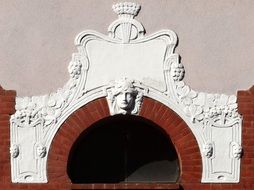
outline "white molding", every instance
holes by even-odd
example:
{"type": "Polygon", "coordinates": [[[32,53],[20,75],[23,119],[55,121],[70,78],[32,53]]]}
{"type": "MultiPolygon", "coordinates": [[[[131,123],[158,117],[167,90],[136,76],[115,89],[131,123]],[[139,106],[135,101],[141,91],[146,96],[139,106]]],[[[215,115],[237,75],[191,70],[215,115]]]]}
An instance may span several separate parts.
{"type": "Polygon", "coordinates": [[[120,3],[112,7],[118,15],[118,19],[109,26],[109,35],[107,36],[94,31],[85,31],[80,33],[75,40],[78,52],[73,54],[68,69],[70,78],[64,87],[53,93],[42,96],[16,98],[16,113],[11,116],[11,143],[10,147],[11,161],[11,174],[13,183],[47,183],[47,160],[52,141],[58,130],[66,119],[77,109],[96,99],[103,97],[107,98],[111,115],[118,114],[138,114],[144,96],[157,100],[176,112],[187,124],[197,140],[202,159],[202,183],[239,183],[240,169],[240,163],[242,151],[241,143],[242,119],[237,110],[237,104],[235,95],[213,94],[194,91],[183,82],[185,70],[179,59],[179,55],[174,53],[177,40],[176,34],[170,30],[163,30],[149,36],[145,36],[145,30],[141,23],[134,18],[139,12],[140,6],[132,3],[120,3]],[[121,107],[116,101],[119,93],[114,93],[121,77],[123,82],[122,84],[127,86],[132,96],[126,107],[121,107]],[[113,107],[116,103],[117,109],[113,107]]]}

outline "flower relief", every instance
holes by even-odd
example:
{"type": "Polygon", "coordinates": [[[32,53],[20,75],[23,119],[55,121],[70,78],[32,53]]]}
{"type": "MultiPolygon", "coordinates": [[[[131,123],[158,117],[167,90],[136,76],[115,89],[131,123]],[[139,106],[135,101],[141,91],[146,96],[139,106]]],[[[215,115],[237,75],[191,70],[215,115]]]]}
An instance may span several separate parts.
{"type": "Polygon", "coordinates": [[[186,115],[190,118],[193,123],[198,122],[204,123],[209,120],[210,120],[213,125],[217,126],[221,126],[232,125],[232,123],[236,122],[240,119],[240,115],[237,111],[237,99],[235,95],[230,95],[230,96],[222,94],[222,95],[216,94],[200,93],[196,92],[186,85],[185,85],[183,81],[179,81],[181,82],[176,82],[176,92],[181,104],[184,106],[183,109],[186,115]]]}
{"type": "Polygon", "coordinates": [[[212,157],[213,153],[213,144],[210,142],[206,143],[203,145],[203,151],[202,151],[204,155],[208,158],[212,157]]]}
{"type": "Polygon", "coordinates": [[[11,146],[10,149],[10,154],[12,158],[17,158],[19,154],[19,149],[18,145],[15,144],[11,146]]]}
{"type": "Polygon", "coordinates": [[[40,113],[39,108],[38,108],[36,103],[31,99],[33,98],[25,97],[23,98],[17,98],[16,100],[16,104],[15,108],[16,110],[15,114],[11,116],[11,120],[16,123],[17,126],[21,127],[36,126],[38,123],[40,119],[40,113]]]}
{"type": "Polygon", "coordinates": [[[125,78],[122,78],[122,79],[115,81],[112,86],[108,93],[107,99],[111,115],[120,114],[136,114],[138,113],[140,108],[143,95],[143,92],[138,90],[134,85],[135,81],[133,80],[129,80],[125,78]]]}

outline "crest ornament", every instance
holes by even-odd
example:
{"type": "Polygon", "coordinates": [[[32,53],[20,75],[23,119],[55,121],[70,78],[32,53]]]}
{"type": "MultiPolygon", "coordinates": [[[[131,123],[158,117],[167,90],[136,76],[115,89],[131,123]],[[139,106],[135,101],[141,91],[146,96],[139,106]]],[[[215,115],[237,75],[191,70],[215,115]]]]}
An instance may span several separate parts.
{"type": "Polygon", "coordinates": [[[136,39],[136,38],[144,36],[145,32],[145,31],[141,23],[134,19],[135,16],[137,16],[141,8],[142,7],[138,4],[129,2],[125,2],[121,3],[118,3],[112,6],[112,8],[119,18],[110,25],[108,29],[110,38],[116,38],[120,40],[124,43],[129,43],[131,39],[132,40],[136,39]]]}

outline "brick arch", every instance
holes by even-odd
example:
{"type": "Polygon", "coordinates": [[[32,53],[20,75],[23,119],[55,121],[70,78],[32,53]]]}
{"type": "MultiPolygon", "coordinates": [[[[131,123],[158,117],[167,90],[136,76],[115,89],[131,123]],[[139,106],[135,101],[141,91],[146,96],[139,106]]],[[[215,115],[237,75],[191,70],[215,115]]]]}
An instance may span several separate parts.
{"type": "MultiPolygon", "coordinates": [[[[200,151],[196,140],[193,134],[187,125],[176,113],[166,106],[159,102],[150,98],[144,98],[144,99],[139,116],[140,116],[149,120],[161,127],[169,136],[177,152],[181,169],[179,182],[180,184],[191,183],[200,183],[201,179],[202,167],[200,151]]],[[[49,183],[61,182],[67,184],[71,183],[67,173],[67,165],[69,154],[73,145],[83,131],[96,122],[110,115],[106,99],[104,97],[99,99],[95,100],[80,108],[70,115],[62,125],[56,134],[52,142],[49,152],[47,168],[48,179],[49,183]]]]}

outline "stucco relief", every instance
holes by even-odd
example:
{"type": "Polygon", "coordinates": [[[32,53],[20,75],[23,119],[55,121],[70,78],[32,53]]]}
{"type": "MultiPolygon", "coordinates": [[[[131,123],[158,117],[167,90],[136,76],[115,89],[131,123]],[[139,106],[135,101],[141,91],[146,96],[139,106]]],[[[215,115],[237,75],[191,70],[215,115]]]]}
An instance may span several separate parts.
{"type": "Polygon", "coordinates": [[[37,156],[40,158],[44,158],[46,156],[47,150],[46,152],[46,147],[41,144],[39,144],[36,149],[37,156]]]}
{"type": "Polygon", "coordinates": [[[210,142],[206,143],[203,145],[203,150],[202,151],[204,155],[208,158],[211,158],[213,154],[213,144],[210,142]]]}
{"type": "Polygon", "coordinates": [[[18,145],[15,145],[15,144],[11,146],[10,149],[10,154],[12,158],[17,158],[19,154],[19,149],[18,145]]]}
{"type": "Polygon", "coordinates": [[[120,114],[138,114],[144,96],[156,99],[173,110],[187,123],[197,140],[202,157],[202,182],[226,183],[239,181],[241,153],[241,125],[242,119],[237,110],[237,104],[235,95],[214,94],[197,92],[183,82],[185,72],[183,64],[179,61],[179,55],[174,52],[177,42],[177,35],[172,30],[163,30],[151,35],[146,36],[144,28],[140,22],[135,19],[141,6],[133,3],[120,3],[113,6],[113,10],[118,14],[118,19],[110,24],[107,36],[94,31],[85,31],[80,33],[75,40],[78,52],[73,54],[68,69],[70,78],[64,87],[55,92],[44,96],[24,97],[18,97],[16,101],[16,112],[11,118],[11,159],[12,183],[47,183],[47,172],[46,168],[48,156],[47,151],[50,150],[51,142],[64,120],[80,107],[97,98],[106,97],[111,115],[120,114]]]}
{"type": "Polygon", "coordinates": [[[242,149],[241,145],[237,144],[239,143],[233,142],[232,141],[231,147],[232,145],[231,149],[232,147],[232,156],[237,159],[240,159],[242,155],[242,149]]]}
{"type": "Polygon", "coordinates": [[[124,78],[117,80],[113,83],[112,87],[108,90],[108,94],[107,99],[111,115],[120,114],[133,114],[138,115],[139,111],[142,101],[143,94],[142,90],[141,90],[134,86],[136,81],[125,78],[124,78]]]}

